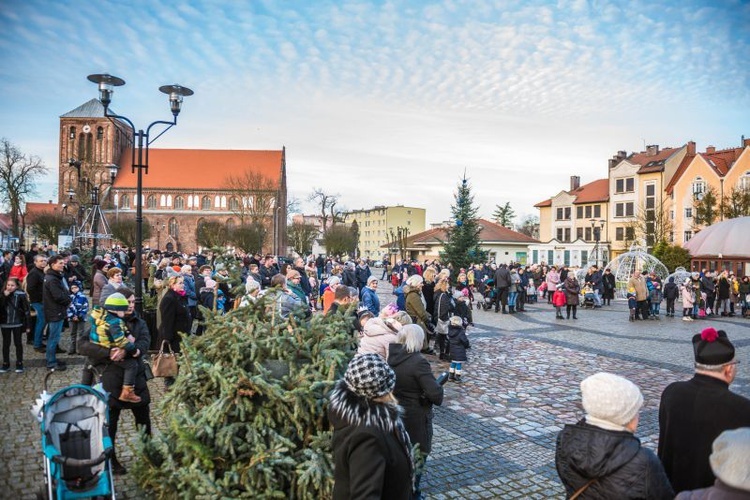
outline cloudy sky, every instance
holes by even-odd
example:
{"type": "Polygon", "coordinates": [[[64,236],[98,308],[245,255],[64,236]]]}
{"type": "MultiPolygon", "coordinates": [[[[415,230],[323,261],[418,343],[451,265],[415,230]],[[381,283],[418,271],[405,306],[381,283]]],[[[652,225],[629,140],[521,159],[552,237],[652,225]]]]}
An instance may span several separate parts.
{"type": "Polygon", "coordinates": [[[186,98],[178,126],[160,138],[154,147],[222,149],[287,149],[289,190],[309,212],[313,207],[304,201],[314,185],[341,196],[341,205],[351,209],[396,203],[427,208],[428,222],[448,219],[455,188],[464,171],[472,183],[481,214],[489,216],[497,205],[509,201],[519,215],[536,213],[533,204],[567,188],[569,175],[580,175],[584,183],[607,175],[607,159],[618,150],[641,151],[647,143],[673,147],[695,139],[700,150],[711,144],[719,148],[739,145],[741,135],[750,136],[750,3],[745,0],[679,1],[639,0],[546,0],[344,1],[166,1],[0,0],[0,136],[43,159],[52,173],[39,186],[39,199],[49,199],[56,187],[59,116],[98,95],[95,86],[86,80],[87,74],[104,72],[123,77],[128,84],[117,89],[111,106],[143,128],[153,120],[170,118],[166,97],[157,90],[161,84],[179,83],[196,91],[194,97],[186,98]]]}

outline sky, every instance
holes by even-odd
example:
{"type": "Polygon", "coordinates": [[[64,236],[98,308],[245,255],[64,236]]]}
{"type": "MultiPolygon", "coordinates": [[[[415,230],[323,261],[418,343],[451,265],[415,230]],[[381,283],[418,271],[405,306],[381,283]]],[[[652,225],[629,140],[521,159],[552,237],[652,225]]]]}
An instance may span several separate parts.
{"type": "Polygon", "coordinates": [[[185,98],[178,124],[151,147],[217,149],[287,149],[288,190],[307,214],[315,209],[307,199],[314,186],[340,196],[339,206],[352,209],[398,204],[427,208],[427,223],[449,220],[453,196],[464,173],[470,181],[480,216],[490,217],[496,206],[509,202],[519,217],[537,212],[533,205],[568,188],[570,175],[579,175],[583,184],[607,176],[607,160],[619,150],[640,151],[652,143],[668,148],[696,140],[698,150],[739,146],[742,134],[750,137],[750,1],[571,0],[317,1],[119,0],[0,0],[0,134],[27,154],[39,156],[51,170],[38,184],[36,200],[51,199],[56,191],[60,116],[99,94],[86,75],[105,72],[125,79],[126,85],[116,89],[111,107],[143,129],[152,121],[170,118],[167,99],[157,88],[174,82],[193,89],[196,95],[185,98]]]}

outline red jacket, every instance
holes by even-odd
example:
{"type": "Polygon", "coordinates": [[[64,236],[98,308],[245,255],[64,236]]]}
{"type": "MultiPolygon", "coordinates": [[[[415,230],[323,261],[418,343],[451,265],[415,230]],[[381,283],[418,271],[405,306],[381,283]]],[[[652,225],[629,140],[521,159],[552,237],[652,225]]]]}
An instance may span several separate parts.
{"type": "Polygon", "coordinates": [[[561,290],[556,290],[553,295],[552,300],[553,305],[556,307],[561,307],[566,305],[567,301],[565,293],[561,290]]]}

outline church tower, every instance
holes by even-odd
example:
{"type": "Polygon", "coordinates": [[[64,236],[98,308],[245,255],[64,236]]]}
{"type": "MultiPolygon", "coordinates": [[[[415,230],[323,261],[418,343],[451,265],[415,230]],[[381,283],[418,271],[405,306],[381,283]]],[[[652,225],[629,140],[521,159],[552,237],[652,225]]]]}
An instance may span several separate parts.
{"type": "MultiPolygon", "coordinates": [[[[109,166],[113,164],[119,165],[122,154],[132,142],[132,134],[130,127],[116,119],[111,119],[104,116],[104,107],[98,99],[92,99],[60,117],[60,133],[58,203],[78,204],[86,201],[85,191],[79,183],[77,169],[69,164],[70,160],[80,161],[81,165],[81,177],[87,179],[95,186],[99,186],[110,181],[109,166]],[[69,193],[73,193],[72,201],[69,193]]],[[[108,184],[102,192],[108,191],[108,184]]]]}

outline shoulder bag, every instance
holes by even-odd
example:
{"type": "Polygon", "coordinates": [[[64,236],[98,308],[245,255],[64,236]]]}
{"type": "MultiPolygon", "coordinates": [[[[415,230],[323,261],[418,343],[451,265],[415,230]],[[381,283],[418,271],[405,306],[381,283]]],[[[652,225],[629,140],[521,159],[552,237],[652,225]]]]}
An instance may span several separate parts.
{"type": "MultiPolygon", "coordinates": [[[[436,319],[436,323],[435,332],[440,334],[447,335],[449,328],[449,321],[445,320],[441,320],[438,315],[436,319]]],[[[437,306],[437,312],[439,315],[440,309],[440,305],[442,300],[445,295],[444,291],[440,296],[437,306]]]]}
{"type": "Polygon", "coordinates": [[[153,357],[151,370],[154,377],[175,377],[178,372],[178,366],[176,356],[167,340],[164,340],[158,353],[153,357]]]}

